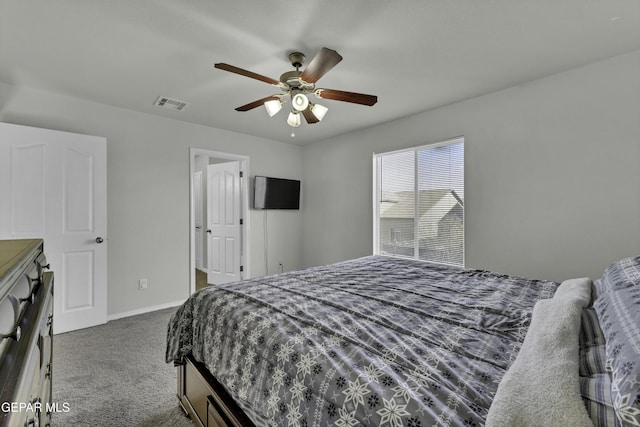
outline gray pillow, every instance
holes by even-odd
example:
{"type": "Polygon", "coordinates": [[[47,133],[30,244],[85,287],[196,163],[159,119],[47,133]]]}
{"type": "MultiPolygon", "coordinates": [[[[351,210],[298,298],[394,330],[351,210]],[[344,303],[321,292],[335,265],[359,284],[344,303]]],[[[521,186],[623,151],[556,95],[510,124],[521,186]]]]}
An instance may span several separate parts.
{"type": "Polygon", "coordinates": [[[606,365],[611,374],[611,388],[616,414],[623,425],[631,425],[640,426],[640,286],[635,286],[604,292],[594,303],[594,307],[600,320],[600,324],[606,340],[606,365]]]}

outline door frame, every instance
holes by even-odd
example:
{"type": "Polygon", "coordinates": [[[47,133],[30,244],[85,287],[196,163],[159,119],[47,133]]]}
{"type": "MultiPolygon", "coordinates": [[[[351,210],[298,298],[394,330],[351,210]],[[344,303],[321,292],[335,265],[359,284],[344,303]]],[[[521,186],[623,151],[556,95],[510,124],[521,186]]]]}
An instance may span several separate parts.
{"type": "Polygon", "coordinates": [[[249,188],[250,164],[249,157],[232,153],[221,152],[205,149],[190,147],[189,152],[189,243],[190,247],[189,256],[189,284],[189,295],[195,292],[195,213],[194,198],[193,175],[196,170],[196,156],[203,156],[217,158],[232,161],[239,161],[240,165],[240,169],[243,173],[243,178],[241,181],[241,216],[243,220],[241,243],[242,243],[242,251],[241,256],[243,268],[242,279],[251,278],[250,267],[250,241],[249,188]]]}
{"type": "MultiPolygon", "coordinates": [[[[200,169],[199,171],[195,171],[192,175],[193,182],[199,184],[200,195],[199,199],[195,191],[196,189],[194,185],[194,203],[196,208],[197,206],[196,202],[199,202],[200,206],[200,239],[202,239],[203,228],[202,219],[203,210],[202,207],[202,172],[200,169]]],[[[198,242],[197,235],[198,237],[198,226],[196,221],[194,226],[194,232],[196,236],[195,240],[195,244],[200,243],[200,248],[195,247],[195,261],[196,269],[203,269],[203,248],[201,242],[198,242]]],[[[197,221],[198,215],[197,209],[196,210],[194,216],[197,221]]]]}

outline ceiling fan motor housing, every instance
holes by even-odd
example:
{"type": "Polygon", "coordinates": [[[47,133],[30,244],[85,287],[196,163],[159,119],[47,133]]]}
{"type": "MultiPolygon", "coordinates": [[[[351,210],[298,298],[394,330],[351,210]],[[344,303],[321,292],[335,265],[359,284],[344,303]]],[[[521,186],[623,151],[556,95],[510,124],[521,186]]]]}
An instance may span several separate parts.
{"type": "Polygon", "coordinates": [[[282,89],[286,92],[292,89],[298,89],[306,93],[313,93],[315,89],[315,84],[306,82],[301,79],[302,71],[295,70],[283,73],[280,77],[280,81],[285,87],[282,89]]]}
{"type": "Polygon", "coordinates": [[[302,75],[302,71],[290,71],[283,73],[280,77],[280,82],[284,83],[285,84],[291,88],[300,86],[301,84],[300,76],[302,75]]]}
{"type": "Polygon", "coordinates": [[[300,52],[293,52],[289,54],[289,59],[291,63],[296,69],[296,70],[283,73],[280,77],[280,82],[286,86],[282,89],[286,92],[292,89],[298,89],[306,93],[312,93],[315,89],[315,84],[304,82],[301,78],[303,72],[298,69],[304,64],[306,56],[300,52]]]}
{"type": "Polygon", "coordinates": [[[293,52],[289,54],[289,59],[292,65],[293,66],[297,69],[301,67],[304,63],[305,59],[306,58],[304,54],[300,52],[293,52]]]}

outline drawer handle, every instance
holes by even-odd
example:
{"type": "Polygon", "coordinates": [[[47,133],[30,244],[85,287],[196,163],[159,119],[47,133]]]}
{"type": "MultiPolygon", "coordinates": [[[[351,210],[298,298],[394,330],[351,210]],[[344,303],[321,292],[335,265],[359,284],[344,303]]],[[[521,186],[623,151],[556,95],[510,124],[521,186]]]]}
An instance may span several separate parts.
{"type": "Polygon", "coordinates": [[[29,296],[22,298],[19,299],[20,302],[28,302],[31,304],[33,304],[35,300],[35,292],[31,292],[29,296]]]}
{"type": "MultiPolygon", "coordinates": [[[[35,427],[39,427],[39,414],[40,410],[36,410],[36,416],[35,416],[31,419],[27,419],[24,424],[25,427],[32,425],[35,427]]],[[[31,405],[35,405],[40,403],[41,401],[40,397],[38,397],[31,400],[31,405]]]]}
{"type": "Polygon", "coordinates": [[[35,299],[36,288],[41,282],[39,278],[31,278],[28,274],[24,274],[27,279],[29,284],[30,295],[26,297],[18,299],[21,303],[22,302],[26,301],[32,304],[34,303],[35,299]]]}
{"type": "Polygon", "coordinates": [[[16,341],[17,342],[20,340],[21,336],[21,327],[17,326],[11,333],[7,334],[0,334],[0,339],[12,339],[16,341]]]}
{"type": "Polygon", "coordinates": [[[41,282],[40,277],[33,278],[31,277],[27,274],[25,274],[29,282],[30,288],[32,289],[38,285],[41,282]]]}

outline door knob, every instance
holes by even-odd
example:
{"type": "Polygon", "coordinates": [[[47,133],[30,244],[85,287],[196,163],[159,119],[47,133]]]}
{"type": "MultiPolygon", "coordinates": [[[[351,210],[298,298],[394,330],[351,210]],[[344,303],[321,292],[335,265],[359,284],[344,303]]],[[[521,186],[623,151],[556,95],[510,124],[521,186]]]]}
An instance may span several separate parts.
{"type": "Polygon", "coordinates": [[[98,237],[95,239],[96,243],[100,244],[104,242],[104,239],[102,237],[98,237]]]}
{"type": "Polygon", "coordinates": [[[206,232],[210,234],[211,234],[212,231],[209,229],[207,229],[206,232]]]}

